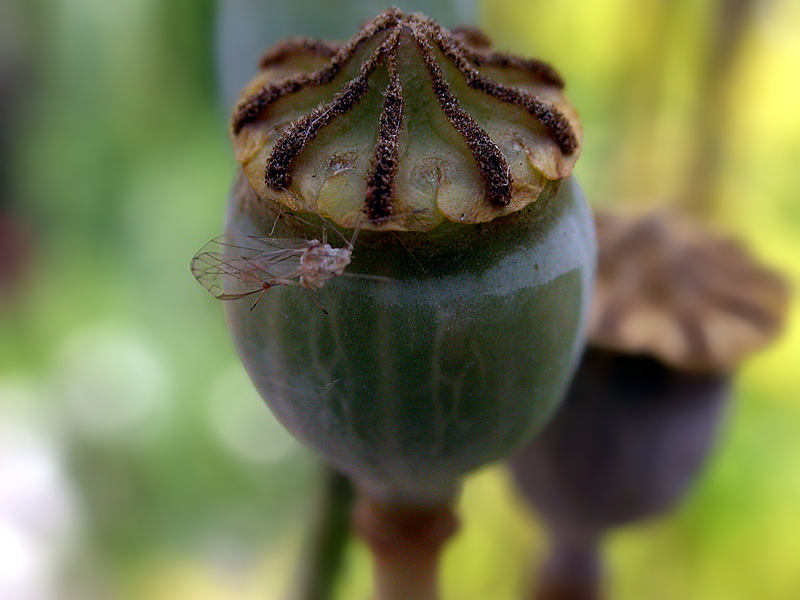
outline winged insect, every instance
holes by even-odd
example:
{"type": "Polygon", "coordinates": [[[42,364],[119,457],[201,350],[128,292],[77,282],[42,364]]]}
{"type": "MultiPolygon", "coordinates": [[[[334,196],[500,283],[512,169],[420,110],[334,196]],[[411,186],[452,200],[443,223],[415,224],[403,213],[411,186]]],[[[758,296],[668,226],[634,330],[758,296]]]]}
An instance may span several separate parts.
{"type": "MultiPolygon", "coordinates": [[[[391,279],[372,275],[344,273],[351,260],[355,241],[362,226],[358,226],[349,240],[335,230],[345,243],[344,247],[333,247],[327,240],[327,230],[323,228],[323,240],[296,238],[272,238],[226,234],[212,239],[197,252],[191,262],[191,271],[197,281],[217,299],[226,301],[239,299],[258,294],[251,310],[255,307],[268,290],[277,286],[300,286],[314,294],[336,275],[387,281],[391,279]]],[[[387,217],[379,220],[372,219],[373,223],[384,221],[393,217],[387,217]]],[[[294,214],[290,216],[305,222],[294,214]]]]}

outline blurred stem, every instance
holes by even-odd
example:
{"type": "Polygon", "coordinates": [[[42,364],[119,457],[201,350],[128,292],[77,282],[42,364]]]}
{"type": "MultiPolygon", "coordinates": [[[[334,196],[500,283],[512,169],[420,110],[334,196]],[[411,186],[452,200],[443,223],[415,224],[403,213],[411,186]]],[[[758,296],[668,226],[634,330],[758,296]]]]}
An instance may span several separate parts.
{"type": "Polygon", "coordinates": [[[710,44],[706,69],[698,90],[698,100],[695,115],[695,129],[698,141],[695,150],[695,157],[686,184],[687,188],[682,197],[688,210],[698,216],[708,217],[715,211],[716,189],[721,173],[726,123],[726,101],[731,72],[737,58],[756,4],[756,0],[719,0],[710,23],[711,30],[709,34],[710,44]]]}
{"type": "Polygon", "coordinates": [[[456,531],[458,524],[456,516],[450,505],[427,508],[414,508],[384,504],[360,494],[357,500],[353,517],[355,529],[368,545],[372,553],[374,565],[376,600],[438,600],[438,572],[440,551],[443,545],[456,531]]]}
{"type": "Polygon", "coordinates": [[[601,584],[601,561],[599,543],[599,538],[593,534],[567,534],[563,532],[553,532],[551,536],[552,546],[549,558],[542,569],[539,582],[533,596],[534,600],[599,600],[601,584]]]}
{"type": "Polygon", "coordinates": [[[634,68],[636,72],[629,78],[635,87],[627,120],[627,137],[633,141],[624,148],[620,162],[621,179],[628,188],[619,190],[637,199],[654,194],[653,184],[658,178],[658,166],[663,150],[658,146],[659,121],[655,116],[661,111],[665,94],[667,67],[672,46],[671,42],[682,4],[674,1],[662,0],[652,3],[650,7],[653,12],[646,51],[634,68]],[[636,169],[631,169],[632,164],[636,165],[636,169]]]}
{"type": "Polygon", "coordinates": [[[296,600],[332,600],[349,535],[350,516],[353,502],[353,488],[348,478],[327,465],[323,465],[321,473],[323,488],[316,524],[313,530],[308,556],[306,560],[304,574],[300,582],[300,589],[296,600]]]}
{"type": "MultiPolygon", "coordinates": [[[[708,217],[714,212],[716,188],[720,179],[724,148],[726,121],[726,101],[731,72],[739,55],[757,0],[714,0],[706,19],[704,64],[698,69],[695,101],[686,118],[692,141],[689,158],[677,189],[670,190],[685,210],[699,217],[708,217]]],[[[661,133],[669,88],[670,62],[679,50],[685,35],[685,20],[693,8],[687,0],[663,0],[653,5],[652,35],[637,77],[639,82],[638,97],[629,116],[630,135],[635,141],[620,161],[629,192],[635,199],[662,195],[664,152],[675,152],[664,146],[661,133]]]]}

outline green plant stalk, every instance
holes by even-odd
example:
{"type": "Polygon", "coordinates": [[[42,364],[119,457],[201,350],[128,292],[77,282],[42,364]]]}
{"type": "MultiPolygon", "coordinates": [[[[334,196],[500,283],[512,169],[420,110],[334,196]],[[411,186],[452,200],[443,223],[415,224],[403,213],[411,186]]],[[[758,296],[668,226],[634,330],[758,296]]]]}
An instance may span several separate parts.
{"type": "Polygon", "coordinates": [[[331,600],[334,596],[334,590],[347,543],[350,536],[350,519],[353,503],[353,489],[348,478],[324,464],[320,471],[322,487],[318,513],[314,515],[317,520],[312,528],[308,555],[303,568],[297,600],[331,600]]]}
{"type": "Polygon", "coordinates": [[[750,28],[751,20],[757,4],[755,0],[720,0],[710,20],[708,33],[709,49],[705,67],[698,88],[698,96],[693,117],[695,126],[697,143],[693,149],[694,159],[687,175],[681,202],[687,210],[702,219],[712,218],[718,206],[719,183],[723,174],[725,155],[729,86],[733,69],[740,54],[742,45],[750,28]]]}

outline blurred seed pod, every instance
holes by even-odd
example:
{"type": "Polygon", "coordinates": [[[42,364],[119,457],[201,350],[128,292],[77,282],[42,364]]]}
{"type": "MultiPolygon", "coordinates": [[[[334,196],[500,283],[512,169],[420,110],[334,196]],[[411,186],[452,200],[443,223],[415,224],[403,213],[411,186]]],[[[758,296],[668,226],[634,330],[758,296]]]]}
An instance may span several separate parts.
{"type": "Polygon", "coordinates": [[[734,366],[775,337],[784,322],[788,297],[786,286],[779,277],[753,260],[736,244],[705,232],[683,219],[662,212],[642,217],[606,213],[597,216],[599,255],[598,274],[587,348],[561,409],[542,433],[509,461],[518,490],[543,518],[553,538],[554,550],[543,571],[538,598],[596,598],[599,567],[596,544],[607,529],[649,517],[672,508],[687,492],[707,458],[724,412],[734,366]],[[577,583],[582,592],[571,596],[577,583]]]}
{"type": "Polygon", "coordinates": [[[590,340],[593,345],[630,354],[646,354],[681,371],[730,372],[744,359],[773,340],[782,327],[788,306],[787,286],[779,276],[754,261],[739,244],[702,230],[688,219],[665,213],[657,213],[643,217],[609,213],[597,215],[599,255],[598,276],[590,328],[590,340]]]}
{"type": "Polygon", "coordinates": [[[731,382],[726,374],[679,371],[650,357],[590,346],[586,351],[563,404],[552,421],[542,432],[511,459],[510,463],[516,485],[523,497],[536,509],[553,535],[570,541],[554,542],[578,556],[588,554],[581,544],[595,545],[608,529],[656,515],[673,507],[684,495],[705,463],[723,414],[731,382]]]}
{"type": "Polygon", "coordinates": [[[563,83],[549,64],[491,51],[482,36],[462,30],[450,31],[423,16],[391,10],[380,15],[345,44],[296,39],[278,45],[263,56],[261,74],[246,88],[232,118],[231,137],[242,171],[231,192],[222,250],[199,253],[193,265],[197,279],[222,300],[259,292],[258,306],[240,299],[227,305],[228,322],[238,351],[257,389],[287,429],[378,498],[418,505],[440,503],[453,495],[462,474],[505,456],[545,422],[563,392],[582,342],[595,261],[594,232],[585,197],[569,174],[580,149],[581,131],[574,111],[561,94],[563,83]],[[256,240],[273,252],[242,252],[235,239],[249,246],[256,240]]]}

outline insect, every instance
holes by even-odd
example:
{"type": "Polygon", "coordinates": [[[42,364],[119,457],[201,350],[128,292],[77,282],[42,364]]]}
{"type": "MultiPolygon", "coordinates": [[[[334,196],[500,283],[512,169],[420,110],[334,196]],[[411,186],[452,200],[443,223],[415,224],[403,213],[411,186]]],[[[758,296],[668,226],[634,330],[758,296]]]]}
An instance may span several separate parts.
{"type": "Polygon", "coordinates": [[[351,261],[354,242],[361,228],[357,228],[353,236],[349,241],[342,236],[346,246],[334,248],[327,241],[327,232],[323,228],[323,241],[292,238],[287,239],[225,234],[211,240],[193,257],[190,269],[197,281],[219,300],[234,300],[258,294],[250,310],[253,310],[268,290],[278,286],[300,286],[312,292],[312,298],[322,311],[328,313],[314,298],[313,293],[319,290],[333,277],[345,275],[383,281],[392,281],[384,277],[361,274],[348,274],[344,272],[351,261]]]}

